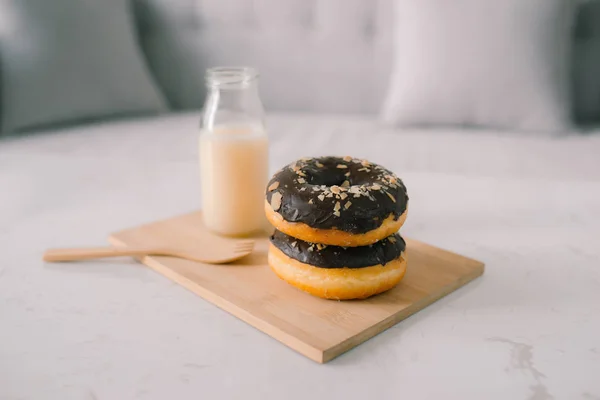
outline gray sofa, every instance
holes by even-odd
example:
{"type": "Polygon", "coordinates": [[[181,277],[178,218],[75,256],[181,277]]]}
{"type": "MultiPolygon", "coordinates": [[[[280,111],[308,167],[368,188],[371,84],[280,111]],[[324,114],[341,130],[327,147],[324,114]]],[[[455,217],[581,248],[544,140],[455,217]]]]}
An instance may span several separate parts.
{"type": "MultiPolygon", "coordinates": [[[[266,107],[273,111],[304,111],[326,113],[355,113],[376,115],[379,111],[389,85],[393,58],[393,0],[379,0],[366,2],[361,0],[221,2],[186,0],[134,0],[134,13],[141,45],[153,74],[171,106],[176,109],[200,109],[205,93],[202,71],[214,65],[254,65],[262,72],[261,94],[266,107]]],[[[573,111],[577,120],[588,122],[600,120],[600,43],[600,1],[586,1],[579,4],[573,36],[572,73],[573,111]]]]}
{"type": "MultiPolygon", "coordinates": [[[[360,0],[284,1],[263,0],[252,2],[238,0],[225,2],[188,0],[111,0],[100,3],[83,4],[72,0],[10,2],[6,0],[0,3],[4,28],[0,31],[1,91],[0,115],[6,122],[15,114],[27,114],[25,123],[11,124],[19,130],[41,130],[47,126],[162,111],[200,110],[205,94],[203,74],[206,68],[219,65],[253,65],[261,72],[261,96],[269,112],[294,111],[377,116],[390,85],[394,54],[393,33],[394,21],[393,0],[364,1],[360,0]],[[85,101],[91,91],[97,96],[85,101]],[[51,58],[44,51],[56,54],[51,58]]],[[[570,82],[574,119],[585,124],[600,122],[600,0],[578,1],[576,22],[573,28],[570,82]]]]}

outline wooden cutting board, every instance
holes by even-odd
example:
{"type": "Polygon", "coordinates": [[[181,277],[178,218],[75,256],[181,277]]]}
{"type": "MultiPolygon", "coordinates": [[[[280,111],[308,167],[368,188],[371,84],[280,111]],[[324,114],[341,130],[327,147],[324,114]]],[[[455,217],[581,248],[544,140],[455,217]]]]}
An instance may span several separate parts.
{"type": "MultiPolygon", "coordinates": [[[[485,269],[483,263],[414,240],[406,239],[408,268],[404,279],[397,287],[385,293],[365,300],[345,301],[334,301],[317,298],[296,289],[278,278],[267,265],[268,237],[258,238],[253,254],[235,263],[223,265],[210,265],[168,257],[144,257],[139,261],[197,294],[203,298],[315,361],[324,363],[347,351],[397,323],[481,275],[485,269]]],[[[211,234],[203,226],[201,212],[196,212],[114,233],[109,239],[112,244],[120,246],[149,245],[202,245],[204,236],[211,234]]]]}

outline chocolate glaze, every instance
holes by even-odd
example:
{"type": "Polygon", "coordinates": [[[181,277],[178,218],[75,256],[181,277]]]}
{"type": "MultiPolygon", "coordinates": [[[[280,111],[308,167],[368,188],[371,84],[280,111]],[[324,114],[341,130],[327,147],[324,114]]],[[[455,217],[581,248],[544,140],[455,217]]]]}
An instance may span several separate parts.
{"type": "Polygon", "coordinates": [[[283,168],[272,177],[267,186],[266,199],[286,221],[304,223],[314,228],[323,229],[334,228],[354,234],[364,233],[379,227],[391,213],[396,221],[407,208],[408,198],[405,185],[394,173],[374,163],[349,157],[323,157],[319,158],[303,158],[283,168]],[[281,203],[271,200],[277,192],[281,195],[281,203]]]}
{"type": "Polygon", "coordinates": [[[384,265],[389,262],[398,258],[405,249],[405,242],[399,234],[395,234],[368,246],[354,247],[348,247],[330,246],[311,243],[294,238],[276,230],[271,237],[271,243],[289,257],[304,263],[323,268],[361,268],[380,264],[384,265]]]}

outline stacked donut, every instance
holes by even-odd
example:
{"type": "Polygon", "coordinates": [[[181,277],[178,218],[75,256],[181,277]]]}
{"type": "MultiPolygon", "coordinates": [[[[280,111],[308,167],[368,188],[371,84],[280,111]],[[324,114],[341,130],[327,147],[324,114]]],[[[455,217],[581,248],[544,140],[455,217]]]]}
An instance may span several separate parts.
{"type": "Polygon", "coordinates": [[[315,296],[331,299],[350,299],[365,298],[389,290],[400,282],[406,272],[405,242],[397,232],[406,219],[408,199],[405,185],[394,173],[379,165],[351,157],[322,157],[318,158],[304,158],[284,167],[271,178],[266,189],[265,213],[269,221],[276,229],[271,238],[268,259],[271,269],[283,280],[315,296]]]}

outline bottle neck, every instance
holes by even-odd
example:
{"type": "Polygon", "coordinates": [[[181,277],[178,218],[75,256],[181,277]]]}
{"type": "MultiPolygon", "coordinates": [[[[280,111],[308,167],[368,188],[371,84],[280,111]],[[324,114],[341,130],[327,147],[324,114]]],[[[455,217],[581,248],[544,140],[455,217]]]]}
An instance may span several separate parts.
{"type": "Polygon", "coordinates": [[[243,85],[216,85],[208,87],[207,100],[209,102],[217,103],[215,105],[223,109],[239,110],[243,110],[249,107],[252,107],[254,102],[260,102],[257,82],[253,81],[243,85]]]}
{"type": "Polygon", "coordinates": [[[207,71],[206,78],[208,93],[205,101],[202,124],[203,128],[207,130],[213,130],[219,125],[263,125],[264,113],[258,90],[258,74],[251,68],[215,68],[207,71]]]}

